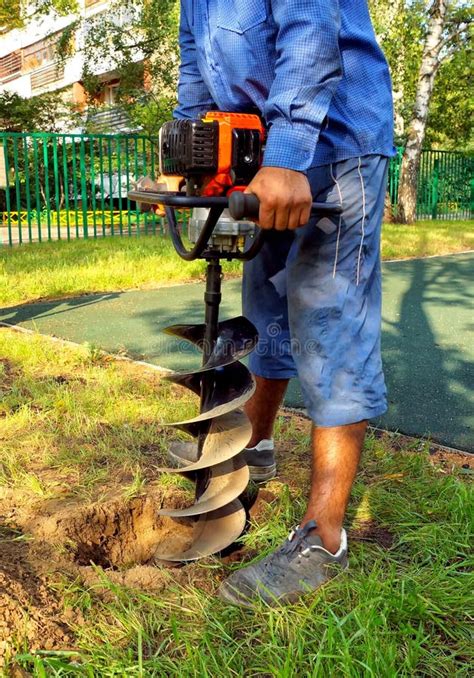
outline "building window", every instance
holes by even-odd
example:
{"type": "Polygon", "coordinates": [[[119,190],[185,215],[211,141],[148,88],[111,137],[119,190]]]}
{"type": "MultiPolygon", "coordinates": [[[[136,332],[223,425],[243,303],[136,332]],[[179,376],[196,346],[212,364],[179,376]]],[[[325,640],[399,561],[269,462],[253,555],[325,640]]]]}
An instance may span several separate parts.
{"type": "Polygon", "coordinates": [[[9,54],[5,56],[0,58],[0,80],[4,81],[10,79],[16,78],[20,74],[22,66],[22,58],[21,51],[17,51],[9,54]]]}
{"type": "Polygon", "coordinates": [[[22,49],[23,57],[23,70],[33,70],[52,63],[56,60],[57,54],[56,56],[57,45],[60,33],[55,34],[55,35],[34,43],[22,49]]]}
{"type": "Polygon", "coordinates": [[[104,85],[103,94],[103,103],[108,106],[112,106],[116,105],[119,86],[119,82],[115,83],[104,85]]]}

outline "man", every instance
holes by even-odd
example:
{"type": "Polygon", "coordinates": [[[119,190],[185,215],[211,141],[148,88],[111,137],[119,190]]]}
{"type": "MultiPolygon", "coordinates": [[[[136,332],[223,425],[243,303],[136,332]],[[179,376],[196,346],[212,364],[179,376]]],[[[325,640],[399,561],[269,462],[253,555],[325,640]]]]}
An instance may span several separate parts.
{"type": "Polygon", "coordinates": [[[312,484],[305,516],[282,547],[259,562],[236,571],[220,588],[221,597],[234,604],[251,605],[258,597],[269,603],[291,601],[305,592],[314,590],[347,565],[347,538],[342,524],[363,444],[368,419],[381,415],[387,408],[380,352],[380,316],[381,290],[379,250],[388,158],[393,152],[391,85],[387,64],[375,38],[365,0],[182,0],[180,32],[181,62],[176,117],[196,118],[205,110],[260,112],[269,127],[263,165],[247,189],[260,198],[259,225],[271,231],[261,254],[244,267],[243,312],[259,329],[259,345],[249,361],[258,386],[247,408],[254,432],[245,453],[254,478],[264,480],[275,475],[272,434],[274,422],[290,377],[299,376],[308,413],[312,420],[312,484]],[[343,204],[342,216],[309,221],[311,199],[343,204]]]}

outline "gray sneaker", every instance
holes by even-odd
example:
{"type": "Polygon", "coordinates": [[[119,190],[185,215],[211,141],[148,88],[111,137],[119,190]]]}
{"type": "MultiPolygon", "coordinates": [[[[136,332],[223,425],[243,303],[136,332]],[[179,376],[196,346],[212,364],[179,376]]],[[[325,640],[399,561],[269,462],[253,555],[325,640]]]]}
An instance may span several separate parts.
{"type": "Polygon", "coordinates": [[[243,568],[235,572],[223,582],[218,592],[219,597],[229,603],[245,607],[252,607],[257,600],[261,600],[271,606],[294,602],[304,594],[314,591],[348,567],[347,548],[347,536],[345,531],[341,530],[341,544],[337,554],[332,554],[323,548],[320,537],[308,534],[316,527],[315,521],[310,521],[302,527],[296,527],[282,546],[259,562],[243,568]]]}
{"type": "Polygon", "coordinates": [[[270,439],[262,439],[255,447],[249,448],[244,448],[244,457],[249,467],[250,477],[254,482],[260,483],[268,481],[276,476],[276,466],[274,454],[274,442],[270,439]]]}
{"type": "MultiPolygon", "coordinates": [[[[276,467],[274,455],[274,445],[273,440],[262,440],[254,448],[244,448],[243,452],[250,471],[250,479],[257,483],[265,482],[276,476],[276,467]]],[[[183,459],[190,463],[197,461],[197,443],[190,441],[173,441],[170,445],[168,451],[168,455],[172,465],[178,468],[185,465],[182,461],[183,459]]]]}

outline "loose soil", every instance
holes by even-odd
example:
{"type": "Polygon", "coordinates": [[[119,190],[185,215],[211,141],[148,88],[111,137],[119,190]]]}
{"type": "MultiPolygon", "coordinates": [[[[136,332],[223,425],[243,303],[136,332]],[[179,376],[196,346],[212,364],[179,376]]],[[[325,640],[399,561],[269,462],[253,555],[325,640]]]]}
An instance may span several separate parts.
{"type": "Polygon", "coordinates": [[[86,506],[70,502],[42,502],[27,509],[16,504],[12,497],[0,498],[0,570],[0,669],[14,647],[28,646],[29,650],[74,649],[74,635],[69,628],[82,624],[82,615],[78,610],[65,609],[63,599],[50,588],[51,582],[62,578],[79,579],[96,589],[97,594],[107,596],[107,586],[101,592],[101,568],[105,571],[107,578],[115,583],[145,590],[158,592],[177,582],[183,584],[198,580],[193,564],[185,568],[171,570],[163,566],[157,567],[155,560],[159,555],[160,548],[186,548],[191,541],[192,525],[190,521],[180,521],[158,516],[157,512],[165,500],[168,507],[179,508],[187,504],[187,494],[175,488],[164,490],[157,489],[145,495],[128,500],[118,498],[86,506]]]}
{"type": "Polygon", "coordinates": [[[66,649],[72,646],[73,638],[64,615],[63,609],[58,599],[48,587],[47,578],[37,573],[29,557],[30,544],[22,539],[22,534],[16,530],[11,530],[0,525],[1,542],[0,561],[0,670],[2,665],[2,660],[7,657],[12,641],[26,642],[31,650],[40,649],[66,649]]]}
{"type": "MultiPolygon", "coordinates": [[[[22,645],[30,650],[74,650],[74,634],[71,629],[84,623],[81,611],[65,607],[64,600],[51,587],[52,582],[79,579],[106,600],[113,595],[104,581],[104,576],[113,583],[158,594],[176,584],[197,586],[208,591],[217,587],[218,581],[210,581],[205,570],[192,563],[183,566],[159,561],[160,549],[186,549],[192,538],[192,521],[158,516],[158,511],[165,503],[168,508],[180,508],[189,504],[189,494],[183,489],[151,487],[146,494],[128,500],[120,497],[86,505],[66,499],[37,502],[29,505],[16,493],[3,492],[0,496],[0,673],[2,665],[22,645]]],[[[249,493],[250,517],[257,518],[277,496],[271,492],[263,489],[257,499],[256,491],[249,493]]],[[[246,559],[254,555],[248,550],[233,548],[223,555],[224,562],[246,559]]]]}

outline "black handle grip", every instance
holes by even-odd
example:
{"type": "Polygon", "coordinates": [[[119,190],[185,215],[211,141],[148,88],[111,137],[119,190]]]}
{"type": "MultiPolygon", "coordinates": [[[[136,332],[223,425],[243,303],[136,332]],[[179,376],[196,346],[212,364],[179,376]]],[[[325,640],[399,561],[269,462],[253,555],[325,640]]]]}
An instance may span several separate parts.
{"type": "MultiPolygon", "coordinates": [[[[233,219],[237,220],[258,218],[259,214],[260,203],[258,197],[253,194],[246,194],[240,191],[234,191],[229,197],[229,211],[233,219]]],[[[329,214],[340,214],[342,210],[341,205],[334,203],[318,203],[316,202],[312,204],[311,216],[329,214]]]]}

